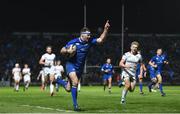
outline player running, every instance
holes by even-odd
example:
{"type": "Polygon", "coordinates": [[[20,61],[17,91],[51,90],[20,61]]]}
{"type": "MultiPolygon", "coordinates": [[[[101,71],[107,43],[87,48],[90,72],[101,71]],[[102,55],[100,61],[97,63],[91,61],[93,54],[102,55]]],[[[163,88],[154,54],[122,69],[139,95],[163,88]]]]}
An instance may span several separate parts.
{"type": "Polygon", "coordinates": [[[107,83],[108,83],[109,94],[110,92],[111,94],[112,81],[112,77],[114,73],[114,71],[113,67],[111,63],[111,59],[109,57],[106,61],[106,64],[103,64],[102,68],[101,66],[101,70],[103,73],[103,79],[104,91],[105,91],[107,83]]]}
{"type": "Polygon", "coordinates": [[[166,57],[162,54],[162,49],[157,49],[157,55],[153,57],[152,58],[149,62],[149,65],[153,67],[155,70],[155,75],[157,79],[157,81],[161,94],[161,96],[165,96],[165,93],[163,92],[162,81],[162,69],[164,65],[164,64],[168,64],[166,57]]]}
{"type": "Polygon", "coordinates": [[[12,71],[14,82],[14,91],[18,92],[19,90],[19,85],[20,81],[22,78],[21,71],[21,67],[20,69],[19,63],[16,63],[14,69],[13,67],[12,71]]]}
{"type": "Polygon", "coordinates": [[[27,90],[31,81],[30,75],[31,75],[30,69],[28,65],[29,64],[24,64],[24,69],[23,67],[22,73],[24,77],[23,76],[24,82],[24,90],[23,88],[24,91],[27,90]]]}
{"type": "Polygon", "coordinates": [[[66,68],[67,74],[69,79],[67,83],[62,80],[59,80],[59,83],[63,85],[65,89],[69,92],[71,91],[73,103],[74,109],[76,111],[80,111],[80,109],[77,102],[77,88],[79,79],[80,79],[83,72],[85,61],[87,55],[89,50],[92,46],[96,44],[100,44],[103,43],[107,35],[109,27],[110,27],[109,22],[110,21],[107,21],[104,27],[104,31],[103,32],[99,38],[91,38],[91,34],[90,30],[86,27],[83,28],[80,32],[80,37],[78,38],[76,38],[68,42],[65,47],[62,48],[60,52],[62,53],[60,54],[70,57],[66,63],[66,68]]]}
{"type": "MultiPolygon", "coordinates": [[[[121,103],[122,104],[126,103],[125,102],[125,100],[128,90],[131,92],[133,92],[135,88],[136,82],[136,71],[138,63],[141,63],[142,59],[141,55],[136,51],[138,51],[139,43],[135,41],[131,43],[130,52],[126,52],[122,57],[121,61],[120,61],[119,65],[122,69],[122,79],[124,80],[125,84],[125,86],[122,92],[121,103]]],[[[141,73],[143,72],[139,72],[141,73]]],[[[141,75],[143,74],[139,74],[141,75]]]]}
{"type": "Polygon", "coordinates": [[[55,56],[56,57],[54,53],[52,53],[52,47],[51,46],[47,46],[46,49],[46,53],[42,55],[42,56],[39,62],[40,65],[43,65],[44,75],[46,79],[49,75],[50,85],[50,95],[53,96],[54,94],[54,84],[53,86],[54,79],[54,75],[53,74],[49,74],[51,73],[51,69],[52,69],[54,68],[50,68],[54,65],[55,56]]]}
{"type": "MultiPolygon", "coordinates": [[[[55,79],[57,83],[57,80],[62,79],[62,76],[64,72],[64,69],[62,65],[61,66],[61,61],[59,59],[57,62],[56,60],[55,71],[55,79]]],[[[58,93],[59,89],[59,85],[60,84],[56,83],[56,90],[58,93]]]]}

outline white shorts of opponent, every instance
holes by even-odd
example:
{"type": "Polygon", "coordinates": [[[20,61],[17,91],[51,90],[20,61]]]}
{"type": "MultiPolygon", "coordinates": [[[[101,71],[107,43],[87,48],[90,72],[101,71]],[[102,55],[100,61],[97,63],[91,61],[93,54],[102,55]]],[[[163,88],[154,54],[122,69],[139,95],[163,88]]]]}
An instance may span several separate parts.
{"type": "Polygon", "coordinates": [[[44,73],[44,76],[48,76],[50,73],[50,69],[52,68],[48,67],[44,67],[43,69],[44,73]]]}
{"type": "Polygon", "coordinates": [[[24,75],[24,82],[28,82],[26,81],[30,82],[31,80],[30,81],[30,76],[28,75],[24,75]]]}
{"type": "Polygon", "coordinates": [[[15,75],[14,78],[15,81],[20,81],[20,76],[19,75],[15,75]]]}
{"type": "Polygon", "coordinates": [[[61,75],[57,74],[55,74],[55,81],[58,77],[59,78],[61,79],[61,75]]]}
{"type": "Polygon", "coordinates": [[[136,81],[136,78],[135,73],[130,73],[126,71],[122,71],[121,80],[122,78],[125,82],[125,80],[129,80],[131,82],[136,81]]]}

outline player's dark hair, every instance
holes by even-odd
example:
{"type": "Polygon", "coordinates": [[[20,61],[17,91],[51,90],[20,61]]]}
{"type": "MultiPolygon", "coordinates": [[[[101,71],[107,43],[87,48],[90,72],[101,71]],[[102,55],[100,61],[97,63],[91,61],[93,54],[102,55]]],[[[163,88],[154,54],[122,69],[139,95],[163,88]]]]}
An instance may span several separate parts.
{"type": "Polygon", "coordinates": [[[90,29],[86,27],[83,27],[80,31],[80,33],[88,31],[90,32],[90,29]]]}

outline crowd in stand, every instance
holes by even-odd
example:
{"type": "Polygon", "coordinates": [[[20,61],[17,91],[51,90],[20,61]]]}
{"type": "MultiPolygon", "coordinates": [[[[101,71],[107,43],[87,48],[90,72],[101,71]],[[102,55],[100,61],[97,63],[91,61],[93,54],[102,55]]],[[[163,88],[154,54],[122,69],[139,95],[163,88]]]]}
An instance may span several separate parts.
{"type": "MultiPolygon", "coordinates": [[[[0,79],[9,80],[10,80],[12,76],[11,71],[14,66],[14,64],[18,62],[22,67],[26,62],[30,66],[32,73],[32,79],[34,82],[42,66],[39,65],[38,62],[41,56],[41,55],[45,53],[45,48],[48,44],[53,46],[53,51],[57,56],[56,60],[57,59],[61,59],[63,63],[64,66],[65,62],[65,58],[64,58],[60,55],[59,51],[68,41],[74,37],[73,35],[45,35],[42,34],[38,35],[8,35],[1,37],[0,48],[0,64],[1,62],[0,69],[0,79]]],[[[155,55],[157,47],[158,48],[163,48],[164,52],[167,53],[171,69],[173,70],[175,79],[179,80],[178,76],[180,73],[179,68],[180,70],[180,59],[178,59],[180,55],[180,41],[178,36],[161,36],[155,35],[145,36],[141,35],[137,36],[129,35],[125,35],[124,42],[124,52],[128,51],[129,49],[130,42],[134,41],[135,40],[139,42],[141,46],[141,52],[144,60],[146,64],[147,64],[150,59],[153,55],[155,55]]],[[[109,35],[106,41],[100,46],[94,46],[90,51],[87,58],[87,66],[101,66],[105,61],[108,56],[112,59],[112,63],[114,66],[118,66],[119,61],[122,55],[121,54],[122,50],[121,49],[121,36],[119,35],[120,36],[109,35]]],[[[100,77],[100,73],[94,73],[94,78],[88,80],[92,80],[92,81],[96,80],[101,81],[96,77],[100,77]]]]}

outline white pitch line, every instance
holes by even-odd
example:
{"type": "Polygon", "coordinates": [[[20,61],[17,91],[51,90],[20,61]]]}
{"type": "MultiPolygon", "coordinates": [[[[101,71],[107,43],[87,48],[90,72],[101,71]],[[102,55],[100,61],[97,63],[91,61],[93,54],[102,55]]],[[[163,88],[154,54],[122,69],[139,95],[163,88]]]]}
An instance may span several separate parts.
{"type": "Polygon", "coordinates": [[[20,106],[31,107],[41,109],[52,110],[60,112],[73,112],[75,111],[68,110],[56,109],[48,107],[36,106],[26,105],[22,105],[20,106]]]}

